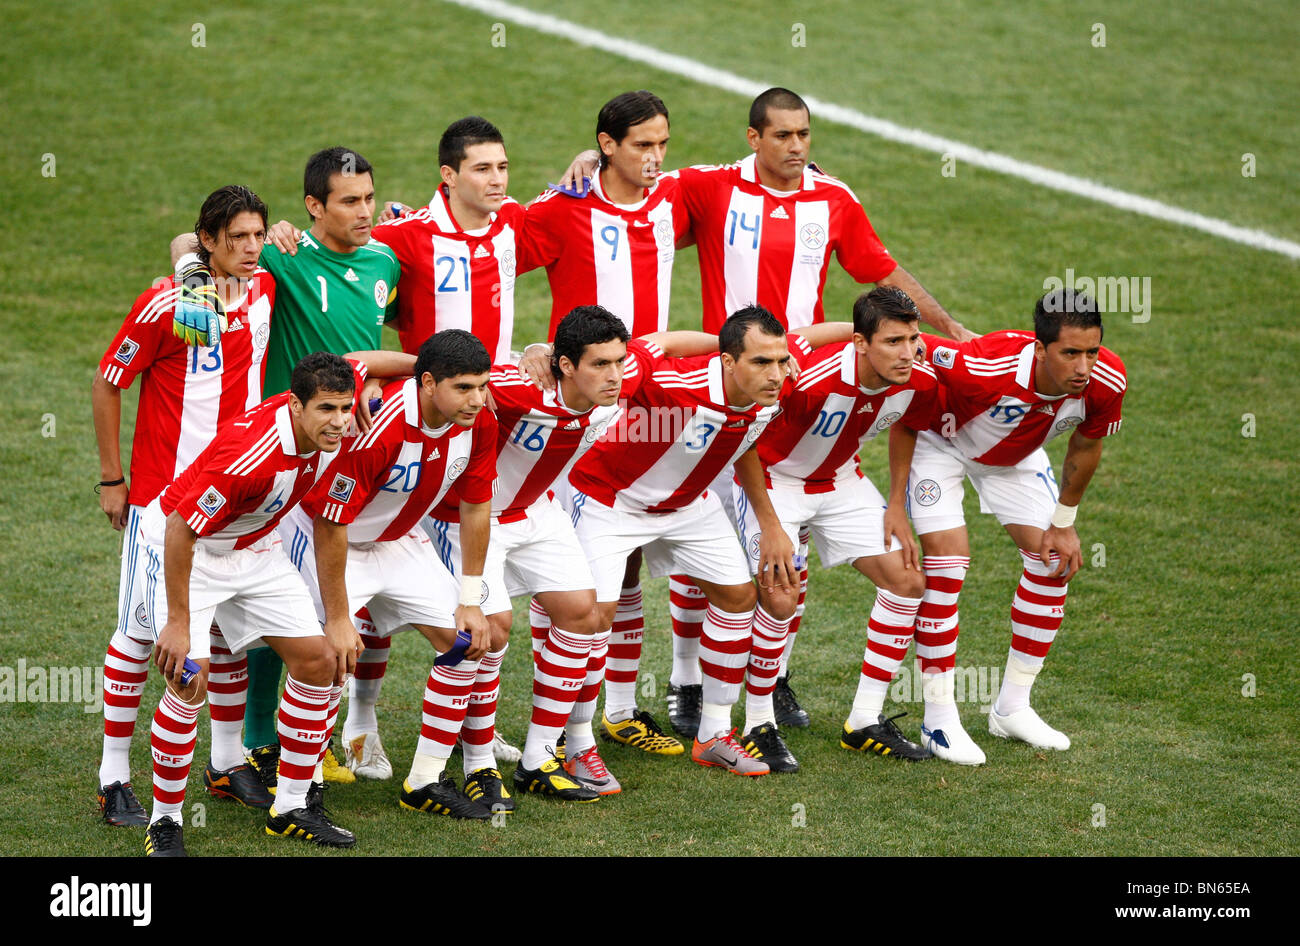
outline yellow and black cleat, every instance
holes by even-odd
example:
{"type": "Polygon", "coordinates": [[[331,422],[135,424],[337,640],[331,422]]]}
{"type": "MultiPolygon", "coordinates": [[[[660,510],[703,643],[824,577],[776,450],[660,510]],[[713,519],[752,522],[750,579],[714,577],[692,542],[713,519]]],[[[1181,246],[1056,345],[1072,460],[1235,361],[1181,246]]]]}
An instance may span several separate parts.
{"type": "Polygon", "coordinates": [[[355,845],[356,839],[352,832],[333,824],[323,811],[310,808],[301,808],[279,815],[273,806],[269,811],[265,830],[268,835],[306,840],[319,846],[341,848],[349,848],[355,845]]]}
{"type": "Polygon", "coordinates": [[[681,742],[665,733],[651,714],[642,710],[636,710],[629,719],[612,723],[603,713],[601,735],[605,740],[617,742],[657,755],[673,756],[682,755],[685,750],[681,742]]]}
{"type": "Polygon", "coordinates": [[[464,793],[471,801],[487,807],[493,813],[499,812],[512,813],[516,807],[515,801],[505,786],[500,771],[494,768],[481,768],[467,776],[464,785],[464,793]]]}
{"type": "Polygon", "coordinates": [[[878,755],[903,759],[914,762],[929,758],[931,753],[921,746],[908,740],[892,721],[905,714],[900,714],[889,718],[879,715],[877,723],[855,730],[850,729],[848,723],[845,723],[840,736],[840,747],[855,751],[872,752],[878,755]]]}
{"type": "Polygon", "coordinates": [[[187,853],[183,845],[182,827],[171,817],[163,817],[148,826],[146,833],[145,854],[149,857],[186,857],[187,853]]]}
{"type": "Polygon", "coordinates": [[[410,785],[409,781],[404,782],[399,799],[400,806],[405,809],[461,819],[486,820],[491,818],[492,810],[485,805],[472,800],[460,791],[451,775],[444,771],[439,781],[414,789],[410,785]]]}
{"type": "Polygon", "coordinates": [[[513,775],[513,781],[516,789],[522,792],[545,795],[579,803],[590,803],[599,801],[601,797],[599,793],[569,777],[555,758],[545,760],[537,769],[528,769],[518,764],[513,775]]]}

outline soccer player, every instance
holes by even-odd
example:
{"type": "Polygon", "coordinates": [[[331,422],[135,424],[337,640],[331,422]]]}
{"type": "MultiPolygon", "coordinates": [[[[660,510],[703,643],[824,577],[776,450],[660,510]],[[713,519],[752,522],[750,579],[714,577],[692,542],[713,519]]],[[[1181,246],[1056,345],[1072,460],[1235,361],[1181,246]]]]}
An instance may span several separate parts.
{"type": "MultiPolygon", "coordinates": [[[[781,322],[760,307],[749,307],[727,320],[719,337],[720,355],[664,363],[660,350],[629,348],[643,363],[644,378],[615,425],[575,467],[570,476],[576,530],[591,563],[603,626],[612,624],[626,555],[641,546],[654,574],[674,564],[697,581],[709,601],[702,632],[703,708],[692,757],[697,763],[751,776],[767,774],[769,766],[752,758],[736,742],[729,722],[747,661],[755,595],[744,556],[717,498],[706,490],[722,469],[748,451],[773,415],[791,356],[781,322]]],[[[773,512],[760,476],[756,489],[752,477],[741,480],[762,529],[760,570],[765,580],[788,582],[793,568],[791,547],[773,512]]],[[[605,719],[606,728],[647,734],[646,714],[637,710],[625,721],[605,719]]],[[[590,746],[570,736],[565,749],[568,756],[585,752],[590,746]]]]}
{"type": "MultiPolygon", "coordinates": [[[[375,197],[372,165],[354,149],[333,146],[310,156],[303,177],[304,205],[312,221],[309,231],[293,231],[292,242],[264,246],[259,261],[274,277],[277,292],[267,356],[266,395],[274,395],[288,389],[291,368],[309,352],[326,351],[338,354],[381,348],[382,324],[397,316],[397,289],[401,268],[393,252],[371,237],[375,197]]],[[[267,647],[248,655],[247,709],[243,714],[245,748],[250,761],[268,786],[274,784],[276,742],[275,713],[279,698],[280,665],[275,653],[267,647]]],[[[178,273],[194,273],[193,262],[183,255],[193,249],[192,239],[183,235],[172,242],[172,254],[178,273]]],[[[353,781],[354,775],[336,764],[332,752],[325,759],[329,781],[353,781]]],[[[369,392],[361,392],[357,416],[363,425],[369,421],[369,392]]],[[[241,693],[226,693],[231,705],[226,709],[240,718],[241,693]]],[[[183,320],[184,308],[176,314],[183,320]]]]}
{"type": "Polygon", "coordinates": [[[1012,638],[1002,685],[987,723],[991,735],[1023,741],[1040,748],[1069,749],[1069,737],[1045,723],[1029,705],[1031,688],[1062,622],[1068,582],[1081,565],[1080,542],[1074,526],[1078,505],[1100,462],[1103,438],[1119,431],[1127,375],[1120,359],[1101,345],[1103,330],[1095,300],[1068,288],[1041,296],[1034,309],[1034,333],[1000,331],[960,344],[925,335],[929,359],[941,383],[941,404],[932,429],[919,435],[909,481],[910,510],[923,547],[926,588],[917,623],[917,652],[924,675],[925,718],[922,732],[925,744],[940,759],[972,765],[984,763],[985,755],[963,730],[954,701],[955,652],[958,633],[958,598],[969,562],[969,545],[962,506],[964,478],[969,478],[980,498],[982,510],[993,513],[1019,548],[1024,567],[1011,607],[1012,638]],[[1043,444],[1070,430],[1059,488],[1043,444]]]}
{"type": "Polygon", "coordinates": [[[384,404],[370,430],[351,444],[285,525],[291,556],[305,577],[325,626],[341,635],[362,606],[382,636],[410,623],[444,656],[434,661],[426,687],[424,721],[413,765],[399,797],[403,807],[464,818],[489,818],[492,808],[465,797],[445,768],[466,711],[479,660],[487,650],[490,634],[480,606],[495,466],[496,426],[492,413],[484,409],[490,363],[482,342],[466,331],[453,329],[434,334],[421,347],[411,377],[385,388],[384,404]],[[440,558],[419,524],[440,500],[456,495],[464,529],[461,535],[466,573],[458,584],[440,558]],[[452,663],[444,657],[455,647],[457,632],[468,629],[472,635],[463,660],[452,663]]]}
{"type": "Polygon", "coordinates": [[[266,833],[309,840],[321,846],[351,847],[356,837],[330,822],[313,791],[313,778],[326,749],[344,673],[351,672],[360,643],[352,627],[320,629],[306,587],[283,551],[274,526],[313,486],[327,453],[337,450],[351,419],[356,383],[353,366],[338,356],[318,352],[300,361],[291,379],[291,391],[270,399],[230,424],[147,508],[138,527],[147,566],[143,576],[148,624],[157,630],[155,661],[167,684],[153,722],[154,802],[145,844],[149,856],[185,856],[182,833],[185,786],[193,754],[198,712],[205,698],[210,626],[215,615],[231,652],[266,643],[287,663],[289,674],[279,714],[280,752],[276,799],[267,816],[266,833]]]}
{"type": "MultiPolygon", "coordinates": [[[[910,644],[925,584],[905,510],[909,469],[918,431],[929,427],[937,397],[937,383],[930,368],[915,361],[919,313],[907,294],[893,287],[877,287],[855,301],[852,341],[822,348],[804,366],[792,390],[781,398],[781,411],[756,444],[771,503],[790,542],[798,547],[802,530],[811,532],[824,568],[848,561],[877,587],[857,692],[840,740],[843,747],[914,760],[928,756],[923,749],[907,740],[881,712],[887,689],[910,644]],[[890,485],[888,503],[860,470],[858,448],[889,430],[890,485]]],[[[797,605],[798,590],[760,585],[746,684],[745,748],[775,771],[795,772],[799,765],[784,742],[775,718],[772,694],[788,629],[797,605]]],[[[759,569],[758,520],[742,494],[737,497],[737,519],[753,572],[759,569]]]]}
{"type": "MultiPolygon", "coordinates": [[[[266,230],[266,207],[251,190],[230,185],[211,193],[202,205],[194,232],[202,259],[217,278],[229,331],[210,347],[187,346],[172,333],[172,314],[182,288],[173,278],[164,278],[139,296],[101,362],[90,393],[101,466],[100,505],[114,528],[124,533],[117,627],[105,658],[104,733],[98,797],[105,822],[119,826],[144,825],[148,819],[131,786],[129,754],[155,630],[148,622],[139,576],[143,570],[137,534],[142,510],[211,443],[218,426],[241,416],[262,400],[262,377],[275,290],[273,278],[257,264],[266,230]],[[124,476],[120,453],[121,391],[141,377],[141,391],[131,455],[130,484],[124,476]]],[[[233,752],[222,708],[214,705],[212,762],[205,774],[209,785],[252,806],[269,807],[271,798],[238,751],[239,719],[235,719],[233,752]]],[[[241,666],[224,667],[226,675],[240,673],[241,666]]]]}

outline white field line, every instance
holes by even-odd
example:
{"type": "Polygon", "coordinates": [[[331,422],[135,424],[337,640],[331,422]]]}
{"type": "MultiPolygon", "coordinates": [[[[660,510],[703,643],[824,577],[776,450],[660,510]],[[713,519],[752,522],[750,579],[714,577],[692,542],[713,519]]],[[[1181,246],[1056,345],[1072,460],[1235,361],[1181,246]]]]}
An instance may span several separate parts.
{"type": "MultiPolygon", "coordinates": [[[[1094,182],[869,115],[841,105],[803,96],[818,119],[827,119],[885,139],[943,155],[952,155],[956,160],[1121,209],[1193,229],[1248,246],[1300,259],[1300,243],[1288,240],[1094,182]]],[[[446,0],[456,5],[644,64],[722,90],[752,99],[768,85],[630,40],[612,36],[585,26],[498,0],[446,0]]]]}

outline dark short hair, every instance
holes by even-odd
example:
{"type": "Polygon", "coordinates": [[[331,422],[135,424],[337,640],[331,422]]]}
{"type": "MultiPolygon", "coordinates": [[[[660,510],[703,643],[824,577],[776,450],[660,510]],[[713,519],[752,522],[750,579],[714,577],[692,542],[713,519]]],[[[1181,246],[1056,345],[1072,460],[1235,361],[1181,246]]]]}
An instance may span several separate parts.
{"type": "Polygon", "coordinates": [[[919,312],[913,300],[903,290],[890,286],[878,286],[870,291],[860,295],[855,302],[853,308],[853,324],[854,332],[860,334],[869,342],[884,321],[891,320],[908,323],[919,322],[919,312]]]}
{"type": "Polygon", "coordinates": [[[719,348],[722,353],[729,354],[735,359],[740,359],[745,347],[745,338],[750,327],[756,325],[762,333],[776,337],[784,337],[786,333],[784,326],[770,311],[759,305],[750,305],[735,312],[725,321],[719,333],[719,348]]]}
{"type": "Polygon", "coordinates": [[[504,139],[499,129],[490,122],[479,116],[468,116],[450,124],[442,135],[439,143],[438,154],[439,165],[450,167],[459,173],[461,163],[465,160],[467,149],[472,146],[484,143],[500,143],[504,148],[504,139]]]}
{"type": "Polygon", "coordinates": [[[355,175],[371,172],[373,178],[373,170],[371,164],[359,153],[354,150],[339,146],[318,151],[309,158],[304,173],[304,198],[311,195],[325,205],[331,192],[331,179],[334,174],[355,175]]]}
{"type": "Polygon", "coordinates": [[[601,305],[586,305],[574,308],[563,318],[557,327],[552,347],[551,372],[557,380],[563,377],[559,367],[560,357],[566,357],[577,367],[588,346],[618,340],[626,343],[630,337],[630,333],[622,320],[601,305]]]}
{"type": "Polygon", "coordinates": [[[1104,333],[1100,311],[1092,296],[1069,287],[1049,291],[1036,302],[1034,313],[1035,338],[1045,346],[1057,341],[1062,327],[1067,325],[1086,329],[1096,327],[1104,333]]]}
{"type": "Polygon", "coordinates": [[[448,378],[466,374],[483,374],[491,371],[491,360],[482,341],[470,332],[460,329],[446,329],[429,337],[419,348],[414,369],[414,376],[419,382],[426,373],[430,373],[436,383],[448,378]]]}
{"type": "Polygon", "coordinates": [[[355,378],[352,366],[339,355],[322,351],[317,351],[306,356],[299,361],[291,374],[290,391],[304,406],[320,392],[355,392],[355,378]]]}
{"type": "MultiPolygon", "coordinates": [[[[267,206],[250,188],[239,185],[228,185],[213,192],[204,201],[194,228],[196,239],[204,232],[215,241],[221,233],[237,215],[243,212],[251,212],[260,215],[264,228],[267,223],[267,206]]],[[[199,238],[198,255],[205,265],[210,262],[210,254],[199,238]]]]}
{"type": "Polygon", "coordinates": [[[802,98],[790,90],[778,86],[766,90],[754,99],[749,112],[749,126],[755,129],[761,136],[768,123],[768,113],[770,109],[787,110],[802,110],[810,113],[808,107],[802,98]]]}
{"type": "MultiPolygon", "coordinates": [[[[627,135],[631,127],[650,120],[660,115],[668,119],[669,114],[665,104],[657,95],[645,90],[639,90],[624,93],[608,101],[599,111],[596,129],[598,149],[600,133],[608,134],[616,143],[621,143],[627,135]]],[[[607,159],[602,151],[600,161],[601,168],[607,167],[607,159]]]]}

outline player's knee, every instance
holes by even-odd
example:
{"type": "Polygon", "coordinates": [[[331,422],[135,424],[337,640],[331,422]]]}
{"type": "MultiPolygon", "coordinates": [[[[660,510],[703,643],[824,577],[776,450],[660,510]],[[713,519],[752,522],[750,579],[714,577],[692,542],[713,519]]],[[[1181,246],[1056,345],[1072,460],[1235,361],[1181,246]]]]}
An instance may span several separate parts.
{"type": "Polygon", "coordinates": [[[727,586],[717,586],[716,595],[717,600],[713,600],[714,596],[710,596],[710,603],[721,610],[731,613],[741,613],[753,610],[757,604],[757,594],[754,584],[727,586]]]}
{"type": "Polygon", "coordinates": [[[758,603],[769,615],[779,621],[784,621],[793,618],[797,608],[799,593],[798,586],[788,590],[775,589],[771,590],[760,590],[757,595],[758,603]]]}
{"type": "Polygon", "coordinates": [[[893,586],[890,590],[895,594],[903,597],[916,599],[923,597],[925,590],[925,580],[924,573],[911,569],[907,569],[893,582],[893,586]]]}
{"type": "Polygon", "coordinates": [[[289,674],[302,683],[313,686],[323,686],[332,682],[337,661],[324,638],[302,638],[303,646],[296,649],[285,662],[289,674]]]}
{"type": "Polygon", "coordinates": [[[487,616],[491,634],[491,650],[495,652],[505,647],[509,639],[511,628],[511,617],[510,612],[503,612],[487,616]]]}

